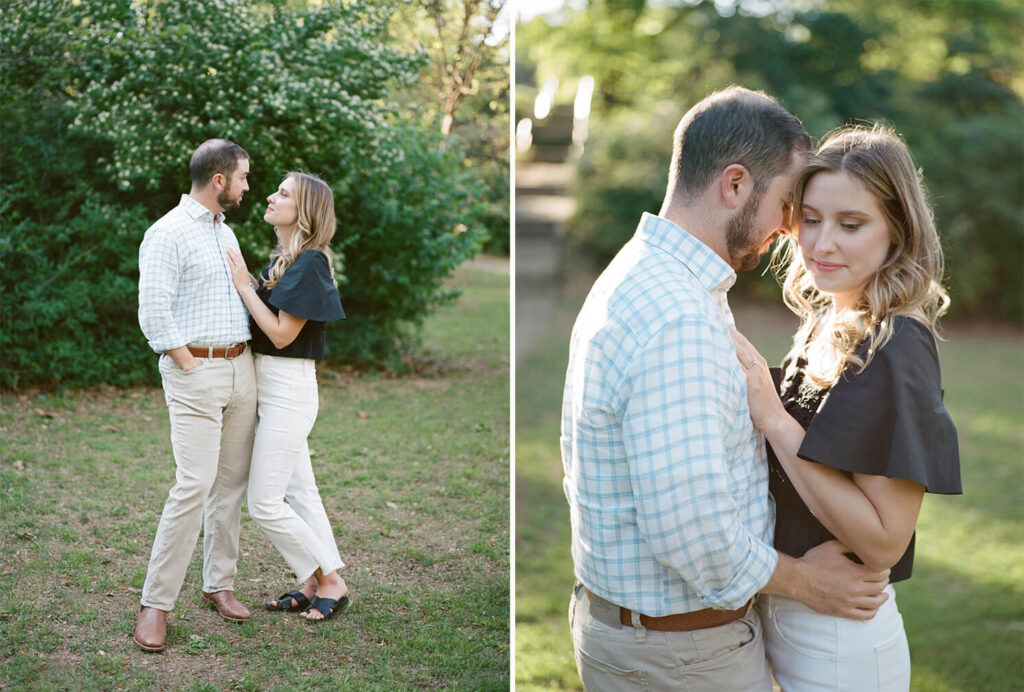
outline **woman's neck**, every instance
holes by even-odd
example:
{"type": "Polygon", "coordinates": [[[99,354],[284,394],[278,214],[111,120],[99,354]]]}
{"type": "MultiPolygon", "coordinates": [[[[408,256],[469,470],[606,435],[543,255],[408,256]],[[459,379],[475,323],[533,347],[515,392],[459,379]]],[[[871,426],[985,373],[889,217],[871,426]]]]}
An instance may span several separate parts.
{"type": "Polygon", "coordinates": [[[290,226],[288,227],[276,227],[277,234],[281,245],[284,247],[288,246],[292,237],[296,230],[296,226],[290,226]]]}

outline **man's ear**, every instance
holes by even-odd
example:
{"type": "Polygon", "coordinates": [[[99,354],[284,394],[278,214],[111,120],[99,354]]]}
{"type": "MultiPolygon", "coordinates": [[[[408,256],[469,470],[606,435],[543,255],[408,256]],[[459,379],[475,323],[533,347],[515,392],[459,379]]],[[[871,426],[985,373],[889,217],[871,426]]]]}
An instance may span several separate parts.
{"type": "Polygon", "coordinates": [[[223,191],[226,187],[227,180],[225,176],[220,173],[215,173],[211,179],[211,182],[218,191],[223,191]]]}
{"type": "Polygon", "coordinates": [[[749,172],[742,164],[731,164],[724,169],[720,175],[720,193],[723,201],[729,209],[739,209],[745,204],[753,189],[753,181],[749,172]]]}

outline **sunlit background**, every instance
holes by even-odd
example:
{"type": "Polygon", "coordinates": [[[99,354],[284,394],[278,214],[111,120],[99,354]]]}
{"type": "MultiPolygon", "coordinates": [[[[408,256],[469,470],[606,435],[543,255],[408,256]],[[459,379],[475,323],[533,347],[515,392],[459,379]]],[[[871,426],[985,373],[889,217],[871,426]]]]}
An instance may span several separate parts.
{"type": "MultiPolygon", "coordinates": [[[[1020,40],[1024,32],[1024,7],[1009,0],[899,0],[707,1],[581,0],[524,2],[518,6],[515,62],[517,439],[516,689],[578,689],[565,611],[572,582],[567,504],[561,490],[558,415],[571,323],[593,279],[633,232],[642,211],[658,212],[664,192],[674,126],[689,107],[708,93],[733,83],[768,92],[802,120],[814,139],[845,123],[883,121],[893,126],[908,143],[929,189],[947,260],[947,282],[953,302],[941,348],[946,403],[959,429],[965,496],[928,496],[920,519],[915,577],[897,588],[911,643],[914,690],[1018,690],[1024,675],[1024,520],[1019,509],[1024,498],[1024,163],[1024,75],[1020,40]]],[[[764,267],[742,275],[730,296],[739,327],[775,363],[788,347],[796,321],[781,304],[776,280],[764,267]]]]}

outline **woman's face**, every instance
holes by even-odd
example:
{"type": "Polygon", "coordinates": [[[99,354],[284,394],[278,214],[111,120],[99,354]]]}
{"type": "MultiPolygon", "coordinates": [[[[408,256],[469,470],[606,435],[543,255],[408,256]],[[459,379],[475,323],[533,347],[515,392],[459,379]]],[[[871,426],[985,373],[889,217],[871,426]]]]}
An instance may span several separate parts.
{"type": "Polygon", "coordinates": [[[810,274],[815,287],[822,293],[830,295],[837,309],[855,308],[868,284],[887,259],[891,242],[888,224],[876,197],[859,181],[844,171],[816,173],[807,183],[799,216],[798,240],[804,265],[810,274]]]}
{"type": "Polygon", "coordinates": [[[286,231],[293,229],[297,223],[298,213],[294,195],[295,189],[295,180],[289,176],[280,185],[278,189],[267,198],[268,206],[264,216],[265,220],[280,230],[286,231]]]}

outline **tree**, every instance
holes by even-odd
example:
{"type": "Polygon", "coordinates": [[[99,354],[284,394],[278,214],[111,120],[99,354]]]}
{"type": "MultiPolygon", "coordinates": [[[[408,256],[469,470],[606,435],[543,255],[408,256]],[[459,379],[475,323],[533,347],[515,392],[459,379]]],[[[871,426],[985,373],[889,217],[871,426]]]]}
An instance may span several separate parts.
{"type": "Polygon", "coordinates": [[[478,93],[480,86],[476,79],[477,70],[494,54],[499,44],[494,39],[495,21],[505,4],[505,0],[421,0],[422,4],[432,21],[434,36],[435,67],[435,81],[440,100],[441,114],[440,127],[444,144],[451,133],[457,108],[465,96],[478,93]]]}
{"type": "Polygon", "coordinates": [[[411,45],[422,51],[429,61],[423,68],[419,85],[405,95],[409,102],[414,102],[424,124],[438,128],[442,134],[442,150],[454,142],[466,150],[463,165],[487,183],[486,208],[483,218],[489,234],[484,250],[497,254],[508,254],[510,246],[509,145],[509,45],[507,24],[504,20],[505,0],[420,0],[399,6],[391,22],[393,39],[400,45],[411,45]]]}
{"type": "Polygon", "coordinates": [[[237,140],[253,157],[252,193],[229,219],[253,268],[261,264],[274,243],[272,229],[261,221],[261,200],[288,170],[303,169],[323,176],[333,188],[340,223],[334,246],[340,257],[339,286],[350,319],[332,328],[330,357],[353,362],[394,362],[415,334],[415,326],[433,308],[455,297],[442,283],[456,265],[475,251],[483,237],[480,182],[463,166],[459,146],[440,152],[438,135],[421,127],[413,109],[399,107],[396,96],[416,82],[425,56],[387,45],[391,6],[329,1],[309,7],[235,0],[118,1],[88,0],[27,0],[2,10],[0,17],[4,97],[1,181],[8,219],[0,245],[4,385],[120,383],[156,380],[156,368],[136,322],[137,249],[144,230],[188,189],[187,159],[197,143],[214,136],[237,140]]]}
{"type": "MultiPolygon", "coordinates": [[[[874,3],[867,0],[814,1],[791,5],[735,0],[735,12],[724,14],[727,2],[684,4],[606,1],[593,3],[585,10],[567,10],[551,25],[540,16],[517,30],[517,59],[536,67],[539,83],[554,73],[569,83],[588,73],[597,81],[589,140],[579,163],[577,216],[569,222],[570,238],[605,262],[632,233],[640,210],[657,211],[664,191],[673,128],[686,109],[710,91],[734,83],[766,91],[799,116],[815,138],[844,123],[881,120],[892,124],[907,141],[930,191],[946,256],[953,312],[1024,320],[1024,202],[1024,111],[1021,55],[1018,45],[1024,10],[1009,0],[874,3]]],[[[742,276],[737,287],[763,295],[777,291],[773,277],[742,276]]]]}

